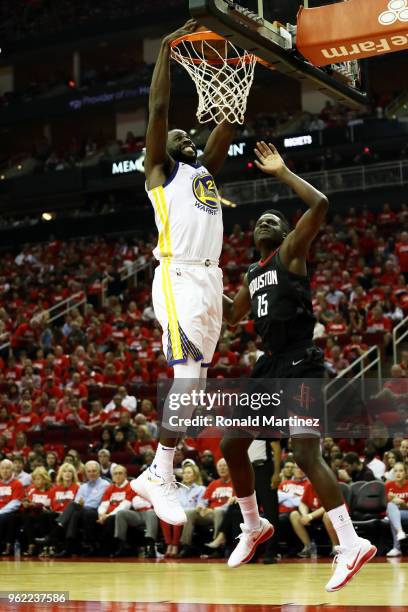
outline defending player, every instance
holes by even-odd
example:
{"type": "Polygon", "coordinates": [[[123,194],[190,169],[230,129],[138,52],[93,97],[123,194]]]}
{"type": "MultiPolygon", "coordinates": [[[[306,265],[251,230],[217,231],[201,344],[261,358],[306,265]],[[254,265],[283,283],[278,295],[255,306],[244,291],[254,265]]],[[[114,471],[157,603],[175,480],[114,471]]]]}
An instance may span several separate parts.
{"type": "MultiPolygon", "coordinates": [[[[221,204],[213,177],[222,167],[233,139],[234,129],[230,123],[222,123],[214,129],[207,142],[202,158],[198,161],[196,147],[186,132],[176,129],[168,132],[168,117],[170,94],[170,42],[195,30],[196,22],[190,19],[181,29],[167,36],[162,43],[152,79],[149,103],[149,119],[146,138],[145,172],[147,193],[153,205],[159,237],[154,253],[160,264],[156,269],[153,284],[153,307],[163,331],[163,349],[170,365],[174,367],[175,384],[187,379],[186,384],[205,379],[220,333],[222,322],[222,272],[218,265],[223,239],[223,228],[221,204]]],[[[177,432],[162,427],[158,448],[152,466],[131,483],[136,492],[150,501],[160,519],[175,525],[186,522],[186,515],[178,500],[177,487],[173,473],[173,462],[177,432]]]]}
{"type": "MultiPolygon", "coordinates": [[[[283,215],[277,211],[267,211],[258,219],[254,231],[255,244],[261,255],[261,260],[249,267],[243,285],[233,300],[224,296],[224,316],[228,323],[237,324],[251,311],[266,351],[255,366],[250,378],[306,378],[313,379],[322,378],[324,374],[322,352],[312,344],[314,321],[306,262],[310,246],[324,221],[329,202],[323,194],[289,170],[273,145],[259,142],[255,151],[258,158],[256,165],[265,172],[273,175],[291,187],[309,207],[292,232],[283,215]]],[[[326,586],[326,591],[336,591],[346,585],[365,563],[376,554],[376,548],[367,540],[359,537],[355,531],[336,479],[322,457],[320,449],[320,436],[318,431],[299,432],[291,431],[295,461],[309,478],[330,518],[340,542],[334,574],[326,586]]],[[[229,567],[235,567],[250,560],[259,544],[272,536],[273,528],[266,519],[260,519],[255,495],[253,470],[246,451],[251,442],[250,438],[225,437],[222,442],[222,451],[227,461],[244,519],[240,541],[228,560],[229,567]]]]}

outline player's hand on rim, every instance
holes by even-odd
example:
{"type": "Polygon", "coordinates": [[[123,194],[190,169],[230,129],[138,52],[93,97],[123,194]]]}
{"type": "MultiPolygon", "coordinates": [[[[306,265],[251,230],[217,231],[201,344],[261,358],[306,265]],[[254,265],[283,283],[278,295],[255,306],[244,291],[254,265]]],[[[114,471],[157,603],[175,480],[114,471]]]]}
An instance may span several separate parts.
{"type": "Polygon", "coordinates": [[[286,166],[282,158],[276,148],[271,142],[267,144],[263,141],[258,141],[254,150],[258,160],[255,160],[255,165],[264,172],[275,176],[279,178],[284,172],[286,170],[286,166]]]}
{"type": "Polygon", "coordinates": [[[175,40],[185,35],[190,34],[196,30],[198,24],[195,19],[189,19],[184,25],[175,31],[167,35],[163,40],[164,43],[171,44],[175,40]]]}

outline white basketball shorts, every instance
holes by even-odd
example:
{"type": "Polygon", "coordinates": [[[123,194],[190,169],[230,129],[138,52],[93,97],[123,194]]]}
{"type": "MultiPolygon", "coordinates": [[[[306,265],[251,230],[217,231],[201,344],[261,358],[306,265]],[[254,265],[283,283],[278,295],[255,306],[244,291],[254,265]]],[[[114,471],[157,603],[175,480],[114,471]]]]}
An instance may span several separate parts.
{"type": "Polygon", "coordinates": [[[223,287],[222,270],[214,263],[194,263],[174,261],[163,259],[155,271],[152,293],[154,311],[163,331],[162,339],[164,352],[170,365],[185,363],[189,355],[196,361],[202,361],[202,367],[208,367],[211,363],[221,330],[222,320],[222,303],[223,287]]]}

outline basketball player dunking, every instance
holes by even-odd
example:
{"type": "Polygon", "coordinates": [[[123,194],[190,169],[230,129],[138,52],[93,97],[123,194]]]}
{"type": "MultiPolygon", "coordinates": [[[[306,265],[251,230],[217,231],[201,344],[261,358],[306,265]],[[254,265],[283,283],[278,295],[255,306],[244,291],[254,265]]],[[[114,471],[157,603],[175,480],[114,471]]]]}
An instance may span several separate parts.
{"type": "MultiPolygon", "coordinates": [[[[266,351],[255,366],[250,378],[306,378],[313,379],[322,378],[324,374],[322,352],[313,345],[314,320],[306,262],[310,246],[324,222],[328,204],[327,198],[312,186],[288,170],[274,145],[259,142],[255,151],[258,158],[256,165],[267,174],[273,175],[291,187],[310,209],[298,221],[295,230],[290,231],[288,223],[280,212],[272,210],[266,212],[258,219],[254,231],[255,244],[261,255],[261,260],[249,267],[242,286],[233,301],[224,295],[224,318],[231,324],[237,324],[251,311],[266,351]]],[[[309,478],[330,518],[339,540],[335,570],[326,587],[326,591],[335,591],[345,586],[367,561],[376,554],[376,548],[367,540],[359,537],[355,531],[335,477],[323,459],[320,450],[320,431],[306,431],[291,431],[295,461],[309,478]]],[[[227,563],[232,568],[247,562],[252,558],[257,546],[273,535],[273,527],[266,519],[260,518],[254,488],[254,474],[247,452],[251,439],[247,437],[237,438],[232,436],[223,438],[222,450],[228,466],[244,519],[240,540],[227,563]]]]}
{"type": "MultiPolygon", "coordinates": [[[[177,128],[168,133],[168,117],[170,93],[170,42],[195,30],[197,23],[190,19],[183,27],[163,40],[152,78],[149,103],[149,119],[146,138],[145,174],[147,194],[153,206],[159,237],[154,254],[161,264],[156,268],[152,290],[154,311],[163,331],[163,349],[170,365],[174,367],[174,385],[190,384],[194,381],[205,380],[220,334],[222,322],[222,297],[223,291],[222,272],[218,265],[223,239],[223,224],[220,200],[213,177],[222,167],[234,135],[234,127],[226,121],[215,128],[208,139],[202,158],[198,162],[196,147],[186,132],[177,128]]],[[[176,525],[186,523],[187,517],[178,500],[177,486],[173,473],[173,460],[178,433],[164,426],[167,420],[163,420],[157,451],[151,467],[132,482],[132,488],[151,502],[157,515],[165,522],[176,525]]]]}

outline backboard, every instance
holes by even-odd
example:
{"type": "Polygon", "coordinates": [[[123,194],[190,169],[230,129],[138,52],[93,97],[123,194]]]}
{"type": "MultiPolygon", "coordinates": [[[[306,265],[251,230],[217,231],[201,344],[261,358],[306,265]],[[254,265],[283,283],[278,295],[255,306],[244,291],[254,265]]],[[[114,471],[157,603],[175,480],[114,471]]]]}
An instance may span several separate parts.
{"type": "MultiPolygon", "coordinates": [[[[314,82],[316,90],[350,107],[355,108],[367,103],[367,95],[363,89],[360,80],[359,61],[338,63],[321,68],[314,66],[299,53],[296,47],[296,16],[301,0],[189,0],[190,13],[200,24],[232,41],[236,45],[256,55],[265,66],[283,73],[302,82],[306,80],[314,82]]],[[[305,0],[305,4],[313,7],[325,4],[330,4],[330,0],[305,0]]]]}

